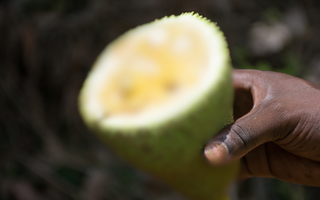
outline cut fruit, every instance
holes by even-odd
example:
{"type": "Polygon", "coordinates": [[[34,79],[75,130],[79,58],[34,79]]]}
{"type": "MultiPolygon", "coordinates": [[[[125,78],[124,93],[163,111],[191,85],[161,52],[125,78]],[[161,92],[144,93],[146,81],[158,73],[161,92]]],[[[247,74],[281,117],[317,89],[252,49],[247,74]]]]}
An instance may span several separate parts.
{"type": "Polygon", "coordinates": [[[226,42],[222,33],[215,24],[197,14],[186,13],[179,16],[166,17],[148,24],[140,26],[126,33],[113,42],[102,52],[85,82],[79,98],[80,102],[80,111],[85,122],[110,146],[121,156],[136,166],[152,173],[191,198],[200,199],[221,199],[224,195],[224,190],[236,172],[237,164],[221,167],[210,167],[205,161],[200,152],[205,143],[226,124],[230,122],[232,111],[233,91],[231,79],[231,67],[229,53],[226,42]],[[200,182],[207,182],[208,186],[199,186],[200,182]],[[221,190],[212,196],[215,187],[221,190]]]}

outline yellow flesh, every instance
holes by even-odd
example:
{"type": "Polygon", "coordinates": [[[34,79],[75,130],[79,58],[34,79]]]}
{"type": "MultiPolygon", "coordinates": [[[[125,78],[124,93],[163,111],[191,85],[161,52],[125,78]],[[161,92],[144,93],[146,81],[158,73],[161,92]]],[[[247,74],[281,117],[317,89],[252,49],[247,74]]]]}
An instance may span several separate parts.
{"type": "Polygon", "coordinates": [[[182,23],[177,26],[177,24],[165,24],[159,29],[136,35],[134,39],[127,36],[116,42],[112,47],[113,56],[118,57],[116,68],[103,85],[102,91],[99,98],[101,104],[104,108],[104,112],[107,116],[121,114],[130,114],[143,111],[146,109],[165,104],[187,92],[193,91],[205,73],[209,58],[207,45],[199,32],[190,25],[186,23],[182,23]]]}

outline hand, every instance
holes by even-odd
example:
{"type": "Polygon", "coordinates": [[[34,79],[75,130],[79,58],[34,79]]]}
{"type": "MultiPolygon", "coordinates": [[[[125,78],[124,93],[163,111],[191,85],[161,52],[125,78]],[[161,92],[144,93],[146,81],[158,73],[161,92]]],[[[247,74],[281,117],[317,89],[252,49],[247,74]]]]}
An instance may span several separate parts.
{"type": "Polygon", "coordinates": [[[234,113],[235,121],[223,130],[208,143],[205,148],[205,155],[209,162],[213,164],[223,164],[241,158],[241,163],[240,178],[257,177],[268,177],[305,185],[320,186],[320,86],[316,84],[294,77],[285,74],[273,72],[266,72],[255,70],[234,70],[233,74],[233,78],[235,90],[234,113]]]}

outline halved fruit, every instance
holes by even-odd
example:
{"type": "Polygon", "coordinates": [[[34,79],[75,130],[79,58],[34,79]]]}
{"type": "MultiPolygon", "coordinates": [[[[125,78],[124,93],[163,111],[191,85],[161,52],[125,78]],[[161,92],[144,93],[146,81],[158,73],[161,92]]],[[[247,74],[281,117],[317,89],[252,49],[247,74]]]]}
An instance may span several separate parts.
{"type": "Polygon", "coordinates": [[[229,182],[235,175],[237,168],[237,163],[222,167],[215,167],[209,166],[204,159],[201,150],[205,143],[226,124],[230,122],[232,111],[233,91],[231,77],[231,67],[229,53],[226,42],[222,33],[215,24],[196,14],[186,13],[179,16],[166,17],[148,24],[140,26],[126,33],[113,42],[102,52],[85,82],[79,98],[80,102],[80,111],[85,122],[110,146],[122,157],[134,165],[147,171],[158,177],[190,198],[197,199],[220,199],[225,198],[225,190],[229,182]]]}

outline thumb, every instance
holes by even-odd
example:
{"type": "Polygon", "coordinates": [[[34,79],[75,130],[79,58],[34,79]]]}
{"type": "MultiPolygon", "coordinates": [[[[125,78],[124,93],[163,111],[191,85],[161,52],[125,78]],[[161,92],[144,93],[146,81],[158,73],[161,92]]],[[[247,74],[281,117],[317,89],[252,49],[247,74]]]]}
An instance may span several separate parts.
{"type": "Polygon", "coordinates": [[[225,128],[217,135],[211,140],[207,144],[204,149],[204,153],[209,162],[213,164],[225,164],[234,160],[239,159],[245,155],[250,151],[260,145],[266,142],[272,141],[278,138],[276,130],[278,126],[280,120],[269,110],[265,108],[254,108],[254,109],[225,128]]]}

